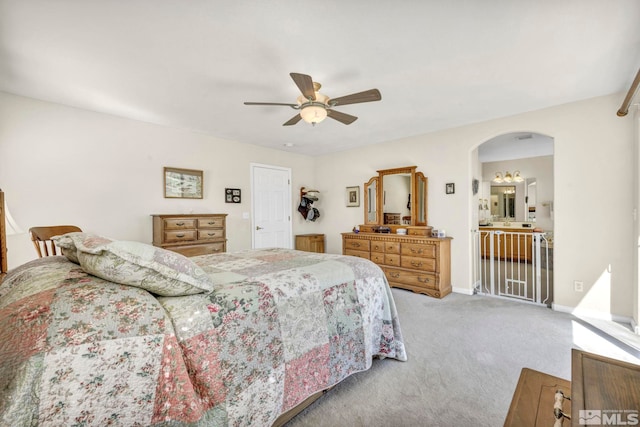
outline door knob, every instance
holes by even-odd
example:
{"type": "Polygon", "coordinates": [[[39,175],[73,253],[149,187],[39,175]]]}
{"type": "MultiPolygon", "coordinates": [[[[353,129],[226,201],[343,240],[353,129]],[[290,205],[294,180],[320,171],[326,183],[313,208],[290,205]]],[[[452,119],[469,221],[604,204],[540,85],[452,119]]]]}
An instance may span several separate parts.
{"type": "Polygon", "coordinates": [[[256,225],[256,230],[260,230],[264,228],[263,227],[257,226],[256,225]]]}

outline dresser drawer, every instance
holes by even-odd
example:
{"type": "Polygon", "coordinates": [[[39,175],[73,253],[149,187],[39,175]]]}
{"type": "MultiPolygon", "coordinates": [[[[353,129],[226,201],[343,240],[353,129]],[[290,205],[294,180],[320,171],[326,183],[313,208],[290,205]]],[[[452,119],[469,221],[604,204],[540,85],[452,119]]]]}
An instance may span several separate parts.
{"type": "Polygon", "coordinates": [[[197,226],[199,229],[212,228],[223,228],[225,224],[225,219],[223,218],[198,218],[197,221],[197,226]]]}
{"type": "Polygon", "coordinates": [[[370,256],[368,251],[361,251],[350,249],[345,249],[344,252],[345,255],[354,256],[366,259],[370,259],[370,256]]]}
{"type": "Polygon", "coordinates": [[[408,285],[413,287],[435,289],[437,288],[437,276],[433,274],[389,268],[383,268],[389,282],[395,282],[408,285]]]}
{"type": "Polygon", "coordinates": [[[197,231],[194,229],[190,230],[183,230],[165,231],[164,236],[164,243],[174,243],[184,241],[195,241],[197,237],[197,231]]]}
{"type": "Polygon", "coordinates": [[[225,242],[216,242],[216,243],[182,246],[166,247],[166,249],[176,252],[180,253],[185,256],[190,257],[202,255],[213,254],[225,252],[225,242]]]}
{"type": "Polygon", "coordinates": [[[368,240],[352,239],[346,239],[344,243],[344,249],[346,250],[350,249],[360,251],[367,251],[367,253],[370,249],[370,241],[368,240]]]}
{"type": "Polygon", "coordinates": [[[402,243],[401,248],[401,255],[407,255],[417,257],[421,257],[436,258],[436,245],[428,244],[422,244],[402,243]]]}
{"type": "Polygon", "coordinates": [[[196,228],[196,223],[197,223],[195,219],[181,218],[172,218],[168,219],[164,219],[164,230],[187,229],[192,229],[196,228]]]}
{"type": "Polygon", "coordinates": [[[197,233],[198,239],[199,240],[203,240],[220,239],[224,237],[224,229],[199,229],[197,233]]]}
{"type": "Polygon", "coordinates": [[[373,252],[384,252],[385,248],[384,249],[385,245],[384,242],[378,241],[372,241],[370,245],[372,253],[373,252]]]}
{"type": "Polygon", "coordinates": [[[370,260],[377,264],[385,264],[385,257],[384,253],[378,252],[371,252],[370,260]]]}
{"type": "Polygon", "coordinates": [[[384,249],[385,253],[389,253],[398,254],[400,253],[400,243],[398,242],[385,242],[384,245],[384,249]]]}
{"type": "Polygon", "coordinates": [[[399,254],[393,254],[385,253],[384,258],[384,264],[387,265],[394,266],[398,266],[398,268],[401,264],[401,258],[399,254]]]}
{"type": "Polygon", "coordinates": [[[423,258],[406,256],[402,256],[401,262],[401,266],[405,268],[422,270],[423,271],[436,272],[436,260],[433,258],[423,258]]]}

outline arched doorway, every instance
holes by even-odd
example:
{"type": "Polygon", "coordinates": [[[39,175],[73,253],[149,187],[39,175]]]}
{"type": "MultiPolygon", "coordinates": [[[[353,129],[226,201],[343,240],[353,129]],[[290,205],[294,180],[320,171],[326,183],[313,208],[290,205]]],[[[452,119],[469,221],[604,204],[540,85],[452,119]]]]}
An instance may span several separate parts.
{"type": "Polygon", "coordinates": [[[475,260],[476,290],[484,294],[507,297],[550,306],[553,301],[553,234],[554,230],[553,211],[553,137],[533,132],[511,132],[486,141],[478,147],[478,156],[480,181],[477,195],[477,208],[478,227],[474,240],[476,252],[475,260]]]}

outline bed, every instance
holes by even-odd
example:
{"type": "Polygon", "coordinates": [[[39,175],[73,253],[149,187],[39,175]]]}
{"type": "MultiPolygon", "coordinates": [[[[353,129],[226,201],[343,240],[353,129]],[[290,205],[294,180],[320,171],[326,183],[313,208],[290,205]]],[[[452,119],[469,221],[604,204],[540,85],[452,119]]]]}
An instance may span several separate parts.
{"type": "Polygon", "coordinates": [[[86,233],[71,233],[56,239],[65,255],[36,259],[10,271],[0,286],[0,425],[41,425],[213,426],[242,425],[269,426],[282,423],[312,397],[355,373],[367,370],[376,358],[407,359],[394,301],[384,274],[374,263],[354,257],[279,249],[250,250],[189,258],[143,243],[115,241],[86,233]]]}

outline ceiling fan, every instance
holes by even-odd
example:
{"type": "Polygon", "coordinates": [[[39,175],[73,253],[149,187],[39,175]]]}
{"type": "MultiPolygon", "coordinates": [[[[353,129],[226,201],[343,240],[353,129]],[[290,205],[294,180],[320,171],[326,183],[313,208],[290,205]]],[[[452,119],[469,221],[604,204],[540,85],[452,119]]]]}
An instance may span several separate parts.
{"type": "Polygon", "coordinates": [[[313,81],[309,75],[294,73],[290,73],[290,75],[302,94],[297,99],[297,103],[243,102],[247,105],[288,106],[300,112],[282,125],[287,126],[293,125],[302,120],[313,125],[322,121],[327,117],[329,117],[342,123],[348,125],[357,120],[356,116],[351,115],[334,110],[333,107],[351,104],[377,101],[381,100],[381,95],[379,89],[373,89],[336,98],[330,98],[325,95],[318,92],[321,88],[321,84],[313,81]]]}

